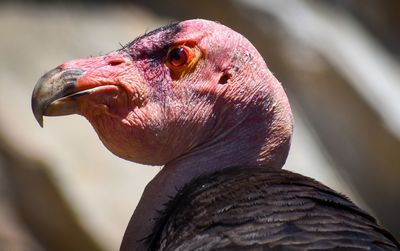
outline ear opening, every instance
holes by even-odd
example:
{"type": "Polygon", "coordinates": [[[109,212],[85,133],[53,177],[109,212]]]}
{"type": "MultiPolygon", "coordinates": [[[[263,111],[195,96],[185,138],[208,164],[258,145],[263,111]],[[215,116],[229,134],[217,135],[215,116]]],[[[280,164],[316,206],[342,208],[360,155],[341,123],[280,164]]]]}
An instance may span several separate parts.
{"type": "Polygon", "coordinates": [[[232,76],[232,74],[228,72],[224,72],[219,80],[220,81],[217,83],[221,84],[227,84],[229,80],[232,76]]]}

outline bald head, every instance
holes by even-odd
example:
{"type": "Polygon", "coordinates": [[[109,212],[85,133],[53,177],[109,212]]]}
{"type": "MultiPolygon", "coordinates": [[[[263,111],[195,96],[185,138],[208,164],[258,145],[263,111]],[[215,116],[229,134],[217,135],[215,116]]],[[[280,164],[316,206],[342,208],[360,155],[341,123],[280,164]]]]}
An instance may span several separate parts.
{"type": "Polygon", "coordinates": [[[259,53],[246,38],[229,28],[218,23],[199,19],[185,21],[164,27],[139,37],[118,51],[99,57],[69,61],[59,66],[54,70],[58,75],[50,73],[41,78],[34,92],[32,104],[37,119],[43,115],[63,115],[75,113],[85,116],[93,126],[106,147],[118,156],[139,163],[154,165],[162,165],[196,152],[212,149],[214,153],[225,155],[232,154],[245,155],[256,164],[267,164],[274,167],[280,168],[285,161],[289,148],[292,129],[292,116],[286,96],[280,84],[268,69],[259,53]],[[68,83],[68,88],[64,88],[65,74],[59,74],[67,71],[76,73],[68,83]]]}

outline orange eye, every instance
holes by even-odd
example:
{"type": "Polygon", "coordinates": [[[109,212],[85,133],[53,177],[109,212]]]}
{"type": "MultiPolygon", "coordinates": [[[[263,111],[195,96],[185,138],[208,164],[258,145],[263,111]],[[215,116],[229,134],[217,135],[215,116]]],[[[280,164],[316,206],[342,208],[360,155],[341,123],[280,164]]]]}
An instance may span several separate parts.
{"type": "Polygon", "coordinates": [[[168,58],[169,64],[175,67],[180,67],[184,65],[188,62],[189,58],[189,52],[187,48],[183,47],[175,47],[169,51],[168,58]]]}

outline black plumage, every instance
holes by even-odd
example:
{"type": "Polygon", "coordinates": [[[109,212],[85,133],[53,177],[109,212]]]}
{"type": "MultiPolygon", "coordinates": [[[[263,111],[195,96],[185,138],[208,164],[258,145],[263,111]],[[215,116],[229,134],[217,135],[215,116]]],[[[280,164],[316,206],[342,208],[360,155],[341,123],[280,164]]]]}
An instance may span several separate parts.
{"type": "Polygon", "coordinates": [[[186,185],[166,206],[164,211],[160,215],[152,235],[147,240],[151,250],[334,250],[399,250],[399,244],[393,236],[379,225],[375,219],[357,206],[346,197],[310,178],[284,170],[273,170],[266,168],[250,167],[230,168],[230,169],[199,178],[186,185]]]}

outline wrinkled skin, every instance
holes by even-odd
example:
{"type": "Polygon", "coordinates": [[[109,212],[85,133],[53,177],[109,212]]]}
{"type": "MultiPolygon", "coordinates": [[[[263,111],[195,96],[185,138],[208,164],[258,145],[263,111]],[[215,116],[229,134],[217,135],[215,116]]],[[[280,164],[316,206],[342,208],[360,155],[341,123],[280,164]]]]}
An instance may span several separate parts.
{"type": "Polygon", "coordinates": [[[88,119],[107,148],[119,157],[139,163],[153,165],[165,165],[163,169],[147,187],[128,228],[122,248],[141,250],[145,248],[136,242],[149,234],[156,209],[175,193],[176,189],[199,175],[238,165],[262,165],[281,169],[287,157],[292,133],[292,116],[286,96],[280,84],[267,68],[262,58],[249,41],[239,34],[220,24],[204,20],[189,20],[159,29],[136,39],[118,51],[103,56],[66,62],[42,77],[35,88],[32,99],[33,112],[41,124],[43,115],[54,116],[79,113],[88,119]],[[174,67],[171,63],[170,51],[179,46],[185,47],[189,55],[187,63],[181,67],[174,67]]]}
{"type": "MultiPolygon", "coordinates": [[[[76,110],[70,112],[80,114],[86,117],[96,130],[102,141],[111,151],[120,157],[140,163],[154,165],[165,164],[205,143],[209,144],[226,136],[229,132],[242,123],[251,123],[249,127],[268,116],[274,102],[280,102],[278,109],[285,109],[286,115],[282,119],[283,131],[281,140],[287,140],[291,131],[291,118],[285,95],[278,83],[268,84],[277,81],[266,68],[262,59],[248,41],[226,27],[211,22],[197,21],[187,21],[137,39],[119,51],[100,57],[70,61],[59,66],[62,70],[74,68],[84,70],[83,75],[76,81],[75,92],[101,87],[87,95],[78,96],[72,102],[78,103],[76,110]],[[192,65],[177,77],[165,62],[169,47],[183,44],[189,45],[195,53],[192,65]],[[248,118],[254,121],[242,121],[248,118]]],[[[256,140],[260,137],[264,141],[263,135],[258,134],[256,138],[247,140],[256,140]]],[[[283,165],[284,156],[278,165],[283,165]]],[[[63,106],[55,103],[56,108],[63,106]]]]}

